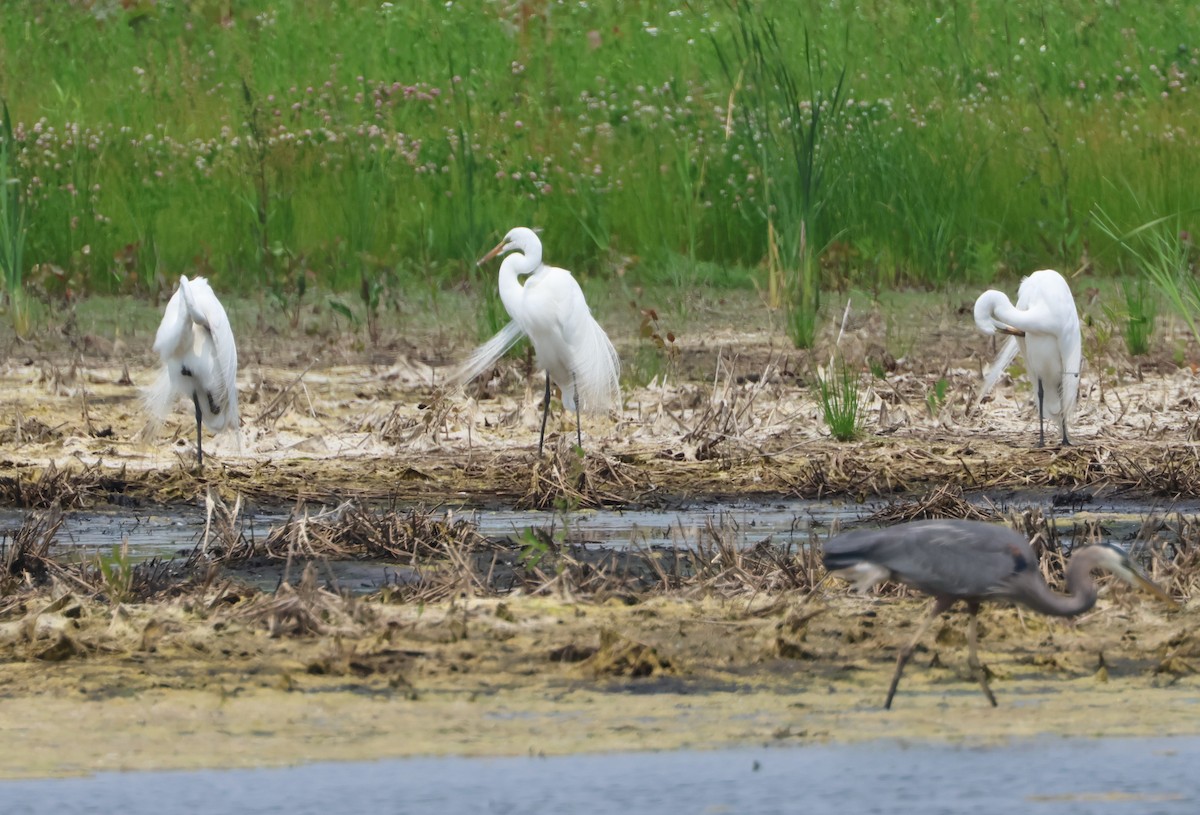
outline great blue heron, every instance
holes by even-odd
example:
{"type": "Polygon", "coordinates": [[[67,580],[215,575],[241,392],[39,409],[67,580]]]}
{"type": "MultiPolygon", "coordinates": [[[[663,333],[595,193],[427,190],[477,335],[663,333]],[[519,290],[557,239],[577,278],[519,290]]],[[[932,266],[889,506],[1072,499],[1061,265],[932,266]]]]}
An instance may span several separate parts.
{"type": "Polygon", "coordinates": [[[198,468],[203,466],[201,426],[206,425],[214,431],[229,430],[236,434],[239,426],[238,396],[236,383],[237,353],[233,334],[225,311],[205,278],[181,276],[179,286],[169,301],[155,338],[154,349],[161,357],[163,367],[156,381],[144,395],[145,404],[152,417],[148,430],[153,431],[166,416],[180,396],[192,401],[196,422],[198,468]]]}
{"type": "Polygon", "coordinates": [[[608,336],[592,315],[579,285],[569,271],[543,263],[542,244],[535,232],[527,227],[517,227],[510,230],[499,244],[477,262],[481,265],[502,254],[511,253],[501,263],[499,271],[499,294],[512,321],[457,368],[450,380],[460,383],[468,381],[487,370],[523,336],[528,336],[533,346],[538,364],[546,370],[545,397],[538,454],[542,452],[550,401],[552,380],[560,389],[565,410],[574,410],[577,418],[577,441],[582,448],[580,411],[601,413],[620,404],[619,358],[608,336]],[[527,274],[524,284],[518,279],[527,274]]]}
{"type": "Polygon", "coordinates": [[[993,707],[996,703],[977,655],[977,612],[982,601],[1014,602],[1045,614],[1067,617],[1092,609],[1098,596],[1090,572],[1102,568],[1131,584],[1141,587],[1173,606],[1175,601],[1141,573],[1121,548],[1108,544],[1084,545],[1073,552],[1066,570],[1066,595],[1053,592],[1042,579],[1033,550],[1021,535],[1007,527],[967,520],[932,520],[904,523],[881,529],[858,529],[832,538],[824,545],[824,566],[831,573],[852,583],[862,592],[890,578],[934,596],[933,607],[910,642],[900,652],[884,706],[891,707],[903,668],[933,621],[960,600],[965,601],[969,612],[968,641],[968,664],[993,707]]]}
{"type": "Polygon", "coordinates": [[[1022,280],[1015,308],[1005,293],[994,290],[985,291],[977,300],[974,307],[974,319],[979,329],[986,334],[1005,333],[1011,335],[987,373],[980,395],[980,399],[989,392],[1020,350],[1025,358],[1029,376],[1035,386],[1039,413],[1039,447],[1044,446],[1044,422],[1047,417],[1060,425],[1063,445],[1068,445],[1067,419],[1073,410],[1077,399],[1081,361],[1081,332],[1076,306],[1067,282],[1056,270],[1040,270],[1022,280]]]}

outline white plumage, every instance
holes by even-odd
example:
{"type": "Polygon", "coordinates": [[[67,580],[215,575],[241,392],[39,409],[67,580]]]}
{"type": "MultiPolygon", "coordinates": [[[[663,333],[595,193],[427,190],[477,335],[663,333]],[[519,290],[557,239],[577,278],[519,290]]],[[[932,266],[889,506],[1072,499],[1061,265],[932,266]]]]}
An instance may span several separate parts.
{"type": "Polygon", "coordinates": [[[205,278],[181,276],[179,286],[168,303],[153,346],[163,362],[163,368],[145,396],[146,407],[151,415],[151,428],[161,423],[171,411],[181,396],[191,402],[196,415],[198,463],[202,466],[201,424],[216,432],[227,430],[237,432],[239,425],[238,397],[236,384],[237,352],[231,328],[225,311],[205,278]]]}
{"type": "Polygon", "coordinates": [[[542,245],[536,234],[528,228],[518,227],[511,230],[500,243],[478,263],[484,263],[499,255],[511,252],[502,261],[499,272],[499,293],[512,321],[457,368],[451,379],[457,383],[466,382],[488,370],[523,336],[528,336],[533,344],[538,364],[548,373],[539,452],[543,446],[551,380],[561,390],[564,407],[577,412],[577,439],[582,443],[578,412],[600,413],[620,405],[619,357],[607,335],[592,315],[580,287],[569,271],[542,263],[542,245]],[[529,275],[523,285],[518,278],[525,275],[529,275]]]}
{"type": "Polygon", "coordinates": [[[1040,270],[1022,279],[1015,308],[1005,293],[994,290],[983,292],[974,305],[974,320],[983,333],[991,335],[998,331],[1011,335],[986,373],[979,399],[987,395],[1020,350],[1026,361],[1029,376],[1034,385],[1039,409],[1039,447],[1044,443],[1043,421],[1047,418],[1061,427],[1063,445],[1068,443],[1067,420],[1074,410],[1077,401],[1082,353],[1081,331],[1075,303],[1066,280],[1055,270],[1040,270]]]}

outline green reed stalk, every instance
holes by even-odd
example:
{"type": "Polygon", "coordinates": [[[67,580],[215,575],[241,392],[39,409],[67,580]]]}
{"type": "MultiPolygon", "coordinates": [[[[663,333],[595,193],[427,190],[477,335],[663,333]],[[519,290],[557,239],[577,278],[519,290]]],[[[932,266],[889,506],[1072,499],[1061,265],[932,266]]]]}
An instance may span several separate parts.
{"type": "Polygon", "coordinates": [[[1,102],[3,117],[0,127],[0,222],[0,268],[3,272],[11,319],[15,330],[19,336],[24,336],[29,328],[29,308],[23,285],[24,261],[24,249],[27,235],[26,210],[23,199],[22,182],[16,171],[16,163],[13,157],[16,147],[7,102],[1,102]]]}
{"type": "Polygon", "coordinates": [[[828,138],[841,112],[846,71],[844,66],[828,88],[823,87],[823,65],[805,29],[803,53],[807,92],[802,91],[796,72],[789,63],[790,49],[780,40],[779,25],[758,3],[735,3],[736,27],[732,41],[726,48],[713,38],[719,59],[732,88],[730,105],[737,108],[738,137],[758,146],[757,166],[762,192],[760,217],[768,233],[768,289],[772,306],[785,305],[789,335],[799,349],[813,345],[821,296],[821,274],[817,248],[830,237],[819,232],[832,148],[828,138]]]}

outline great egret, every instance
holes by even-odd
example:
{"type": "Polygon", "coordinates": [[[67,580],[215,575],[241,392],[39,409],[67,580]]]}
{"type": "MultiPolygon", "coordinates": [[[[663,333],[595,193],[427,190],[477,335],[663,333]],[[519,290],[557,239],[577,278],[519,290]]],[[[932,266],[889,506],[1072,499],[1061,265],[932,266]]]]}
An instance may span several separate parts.
{"type": "Polygon", "coordinates": [[[853,583],[857,591],[866,591],[881,581],[893,579],[935,597],[931,610],[909,643],[900,652],[884,706],[890,708],[904,666],[933,621],[960,600],[965,601],[970,615],[968,629],[969,663],[991,705],[997,705],[977,656],[977,612],[982,601],[1014,602],[1044,614],[1069,618],[1093,608],[1098,594],[1090,572],[1101,568],[1175,606],[1174,600],[1142,574],[1121,548],[1107,543],[1080,547],[1070,557],[1065,576],[1067,594],[1053,592],[1041,577],[1032,548],[1021,535],[1009,528],[975,521],[959,520],[930,520],[904,523],[881,529],[859,529],[832,538],[824,546],[823,563],[829,572],[853,583]]]}
{"type": "Polygon", "coordinates": [[[537,362],[546,372],[546,388],[539,447],[542,452],[551,394],[551,380],[561,390],[564,409],[577,412],[577,443],[582,447],[580,412],[602,413],[620,403],[619,373],[620,367],[618,355],[607,335],[592,315],[580,287],[569,271],[544,264],[541,241],[530,228],[516,227],[509,231],[503,240],[476,263],[481,265],[502,254],[507,254],[499,268],[499,294],[512,321],[461,364],[451,378],[456,383],[467,382],[489,369],[523,336],[528,336],[535,350],[537,362]],[[523,285],[517,278],[528,275],[523,285]]]}
{"type": "Polygon", "coordinates": [[[203,466],[201,435],[202,423],[215,432],[228,429],[236,433],[239,426],[238,397],[236,384],[237,352],[227,315],[205,278],[181,276],[179,286],[169,301],[155,338],[154,349],[161,357],[163,367],[154,383],[145,395],[145,403],[151,415],[151,428],[155,427],[166,417],[179,397],[190,398],[194,408],[196,421],[198,468],[203,466]]]}
{"type": "Polygon", "coordinates": [[[1056,421],[1061,429],[1063,445],[1068,445],[1067,418],[1073,411],[1077,400],[1081,362],[1081,334],[1077,310],[1067,282],[1056,270],[1040,270],[1022,280],[1015,308],[1005,293],[995,290],[984,291],[974,305],[974,320],[983,333],[993,336],[997,331],[1011,335],[987,373],[979,399],[987,395],[1020,350],[1025,358],[1030,378],[1036,388],[1039,416],[1039,447],[1044,446],[1044,422],[1046,418],[1056,421]]]}

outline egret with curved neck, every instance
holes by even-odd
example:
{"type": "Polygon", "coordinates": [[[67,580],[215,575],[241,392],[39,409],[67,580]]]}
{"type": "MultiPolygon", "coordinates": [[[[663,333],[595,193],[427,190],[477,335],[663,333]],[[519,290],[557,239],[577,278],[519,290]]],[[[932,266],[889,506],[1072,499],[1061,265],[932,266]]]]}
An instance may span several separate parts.
{"type": "Polygon", "coordinates": [[[965,601],[969,613],[968,634],[968,663],[992,706],[997,704],[977,655],[977,614],[982,601],[1012,602],[1050,616],[1073,617],[1094,607],[1098,595],[1091,574],[1102,569],[1174,606],[1174,601],[1140,572],[1123,549],[1107,543],[1080,547],[1072,554],[1065,572],[1066,594],[1055,593],[1043,580],[1032,548],[1020,534],[1003,526],[967,520],[935,520],[904,523],[881,529],[860,529],[831,538],[824,546],[823,561],[828,572],[851,582],[862,592],[885,580],[894,580],[934,596],[931,610],[909,643],[900,651],[884,707],[890,707],[905,665],[933,621],[959,601],[965,601]]]}
{"type": "Polygon", "coordinates": [[[1076,406],[1081,362],[1081,334],[1077,311],[1067,281],[1055,270],[1040,270],[1026,277],[1020,285],[1017,304],[1013,305],[1006,294],[996,290],[985,291],[977,300],[974,307],[974,320],[984,334],[1006,333],[1010,336],[986,375],[979,399],[985,397],[1020,351],[1025,358],[1029,376],[1035,386],[1039,415],[1039,447],[1044,446],[1044,425],[1047,418],[1059,425],[1063,445],[1070,445],[1066,422],[1076,406]]]}
{"type": "Polygon", "coordinates": [[[539,455],[543,449],[553,381],[561,392],[564,408],[576,412],[577,442],[582,449],[581,412],[602,413],[620,404],[619,378],[620,364],[616,351],[604,330],[593,317],[580,287],[569,271],[543,263],[542,243],[532,229],[518,227],[509,231],[503,240],[476,264],[481,265],[500,255],[505,255],[499,270],[499,295],[512,321],[461,364],[450,379],[459,383],[468,381],[489,369],[524,335],[530,338],[538,363],[547,373],[539,447],[539,455]]]}

